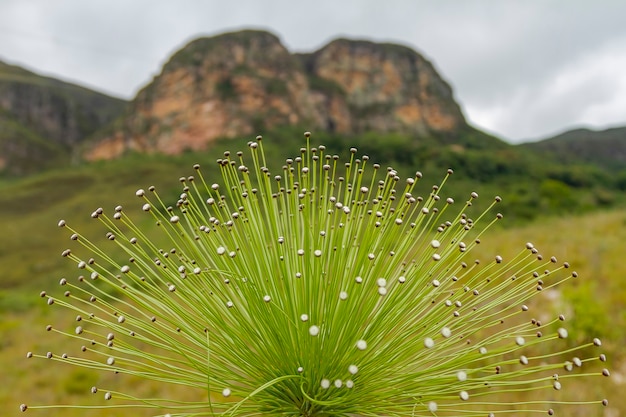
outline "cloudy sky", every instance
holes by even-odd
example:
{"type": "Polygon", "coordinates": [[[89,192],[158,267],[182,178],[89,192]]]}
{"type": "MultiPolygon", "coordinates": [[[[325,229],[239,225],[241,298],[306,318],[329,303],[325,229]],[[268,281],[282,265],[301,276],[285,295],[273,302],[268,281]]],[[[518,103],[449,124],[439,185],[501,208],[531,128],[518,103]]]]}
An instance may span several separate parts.
{"type": "Polygon", "coordinates": [[[173,52],[192,39],[242,28],[261,28],[273,31],[291,51],[311,51],[340,36],[345,37],[395,42],[413,47],[432,61],[445,79],[451,84],[467,118],[475,125],[512,142],[541,138],[571,128],[584,126],[598,129],[626,124],[626,1],[620,0],[360,0],[265,0],[240,0],[231,2],[211,0],[0,0],[0,60],[24,66],[32,70],[82,84],[128,100],[159,71],[162,65],[173,52]]]}

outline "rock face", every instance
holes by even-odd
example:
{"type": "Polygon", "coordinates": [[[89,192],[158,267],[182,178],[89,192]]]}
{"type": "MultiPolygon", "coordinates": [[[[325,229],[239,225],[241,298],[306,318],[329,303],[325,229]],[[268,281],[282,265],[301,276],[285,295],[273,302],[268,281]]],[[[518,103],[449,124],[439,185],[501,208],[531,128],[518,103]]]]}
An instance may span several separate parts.
{"type": "Polygon", "coordinates": [[[419,135],[425,135],[433,131],[453,131],[465,123],[462,113],[453,98],[451,89],[436,72],[431,64],[413,50],[398,45],[341,39],[332,42],[309,56],[301,56],[310,77],[314,77],[312,85],[326,129],[348,133],[367,131],[413,133],[419,135]],[[325,82],[333,82],[342,93],[333,95],[323,89],[315,91],[315,87],[325,82]],[[332,98],[339,99],[335,111],[323,111],[333,102],[332,98]]]}
{"type": "Polygon", "coordinates": [[[69,154],[78,143],[123,113],[125,102],[78,86],[35,74],[22,68],[4,63],[0,61],[0,170],[19,174],[33,171],[36,166],[45,165],[65,154],[69,154]]]}
{"type": "Polygon", "coordinates": [[[242,31],[193,41],[172,56],[157,77],[139,93],[130,106],[121,124],[110,133],[101,135],[86,151],[87,159],[106,159],[116,157],[127,151],[177,153],[187,150],[201,150],[218,137],[250,137],[276,127],[294,125],[307,129],[352,134],[366,131],[407,133],[419,136],[437,132],[452,132],[465,125],[465,120],[453,98],[451,88],[438,75],[431,64],[413,50],[402,46],[340,39],[311,54],[291,54],[273,34],[260,31],[242,31]]]}

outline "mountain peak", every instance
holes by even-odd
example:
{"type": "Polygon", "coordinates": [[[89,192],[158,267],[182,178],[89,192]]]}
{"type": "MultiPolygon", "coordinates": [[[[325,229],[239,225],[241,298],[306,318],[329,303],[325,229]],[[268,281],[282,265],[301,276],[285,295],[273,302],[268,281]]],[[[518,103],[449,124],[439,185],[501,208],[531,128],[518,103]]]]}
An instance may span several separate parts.
{"type": "Polygon", "coordinates": [[[121,128],[108,135],[102,135],[87,152],[88,159],[113,158],[128,150],[177,154],[187,149],[200,150],[219,137],[252,136],[275,127],[299,125],[302,129],[330,131],[348,135],[366,131],[407,133],[417,137],[454,132],[467,125],[449,86],[437,73],[431,64],[415,51],[405,46],[339,38],[311,54],[291,54],[275,34],[257,30],[244,30],[191,41],[172,56],[152,82],[139,92],[128,111],[121,128]]]}
{"type": "Polygon", "coordinates": [[[251,52],[249,53],[258,52],[265,48],[270,48],[279,47],[285,50],[277,36],[269,32],[260,30],[241,30],[243,31],[230,32],[211,37],[202,37],[191,41],[172,55],[164,67],[162,71],[172,70],[173,68],[198,65],[202,63],[208,55],[219,55],[225,53],[224,62],[228,62],[228,56],[238,52],[232,48],[251,52]]]}

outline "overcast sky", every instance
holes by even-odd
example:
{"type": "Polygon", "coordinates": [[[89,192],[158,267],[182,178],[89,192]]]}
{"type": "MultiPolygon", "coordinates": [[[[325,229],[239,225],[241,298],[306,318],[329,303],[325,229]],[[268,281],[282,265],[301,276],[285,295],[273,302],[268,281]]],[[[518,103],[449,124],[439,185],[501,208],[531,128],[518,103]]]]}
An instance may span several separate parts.
{"type": "Polygon", "coordinates": [[[340,36],[354,38],[396,42],[413,47],[434,63],[441,74],[452,86],[466,116],[472,124],[511,142],[540,138],[575,127],[603,128],[626,124],[626,0],[383,0],[313,0],[240,0],[231,2],[207,0],[0,0],[0,59],[46,74],[82,84],[113,95],[129,99],[157,73],[170,55],[192,39],[242,28],[260,28],[273,31],[291,51],[311,51],[340,36]]]}

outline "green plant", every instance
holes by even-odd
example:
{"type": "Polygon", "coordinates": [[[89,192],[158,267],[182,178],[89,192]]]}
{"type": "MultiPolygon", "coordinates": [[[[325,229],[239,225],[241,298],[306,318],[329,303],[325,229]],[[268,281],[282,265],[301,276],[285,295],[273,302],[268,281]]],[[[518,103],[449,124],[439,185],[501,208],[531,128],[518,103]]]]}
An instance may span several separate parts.
{"type": "Polygon", "coordinates": [[[62,219],[59,223],[79,247],[62,253],[81,270],[78,280],[61,278],[62,295],[41,294],[49,305],[64,307],[78,314],[75,328],[48,326],[46,330],[72,338],[82,345],[80,355],[27,353],[31,357],[187,387],[197,400],[189,402],[175,398],[141,398],[105,387],[92,387],[92,393],[102,393],[107,403],[21,406],[22,410],[54,407],[151,408],[161,416],[254,415],[332,416],[373,416],[492,415],[514,411],[553,414],[558,405],[607,404],[607,400],[587,399],[563,389],[573,379],[609,376],[609,370],[595,368],[607,359],[603,354],[579,355],[600,347],[600,339],[587,340],[577,347],[568,345],[562,316],[532,299],[578,274],[552,257],[544,259],[530,242],[512,259],[505,261],[498,255],[485,264],[473,260],[472,251],[489,228],[503,216],[487,211],[471,216],[475,192],[453,213],[454,199],[441,197],[451,169],[440,185],[425,189],[425,199],[417,195],[422,176],[419,172],[403,181],[393,168],[382,169],[353,148],[345,165],[323,146],[311,147],[307,133],[307,145],[275,175],[267,167],[261,137],[249,143],[250,155],[226,153],[218,162],[222,175],[222,184],[207,182],[197,164],[195,176],[180,178],[184,188],[174,208],[167,205],[153,187],[136,191],[143,210],[155,220],[157,232],[138,227],[119,205],[110,216],[98,208],[91,216],[104,225],[111,248],[94,245],[62,219]],[[127,253],[123,261],[108,255],[115,250],[127,253]],[[156,245],[156,234],[166,236],[167,246],[156,245]]]}

